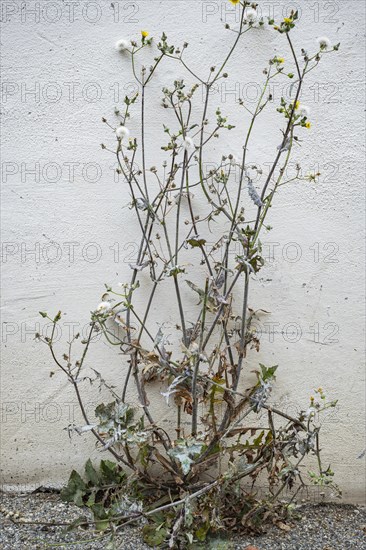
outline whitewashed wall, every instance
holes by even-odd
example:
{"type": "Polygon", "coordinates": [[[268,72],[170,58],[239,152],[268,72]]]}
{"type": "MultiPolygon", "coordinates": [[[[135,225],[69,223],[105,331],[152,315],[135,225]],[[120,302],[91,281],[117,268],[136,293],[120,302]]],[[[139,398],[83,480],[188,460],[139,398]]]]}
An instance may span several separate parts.
{"type": "MultiPolygon", "coordinates": [[[[61,340],[66,341],[70,332],[84,327],[103,290],[104,283],[116,284],[130,276],[127,265],[135,250],[137,228],[132,213],[123,207],[128,199],[125,186],[114,179],[113,159],[100,149],[100,143],[114,141],[100,118],[113,118],[113,108],[135,87],[126,63],[114,49],[116,39],[137,37],[142,28],[157,37],[164,29],[175,43],[190,42],[187,54],[198,73],[223,58],[229,44],[221,19],[234,25],[235,11],[228,1],[165,0],[113,1],[83,1],[2,1],[3,108],[2,153],[2,257],[3,281],[2,330],[2,485],[26,489],[63,482],[72,467],[81,467],[88,455],[96,456],[92,437],[69,439],[65,426],[81,422],[75,399],[63,374],[55,371],[46,348],[34,340],[34,332],[47,330],[37,311],[68,312],[63,319],[61,340]]],[[[311,107],[313,126],[296,154],[306,172],[319,167],[322,177],[317,185],[299,184],[278,196],[270,216],[274,230],[266,241],[268,262],[255,285],[250,305],[272,311],[263,328],[261,353],[249,359],[280,366],[275,400],[293,410],[306,407],[313,388],[322,386],[330,397],[339,399],[339,409],[324,422],[324,455],[336,472],[336,478],[348,500],[361,502],[364,497],[364,417],[363,318],[364,262],[362,242],[364,197],[363,143],[364,3],[358,0],[277,2],[263,2],[263,14],[281,18],[289,9],[298,7],[301,19],[292,36],[296,47],[312,50],[317,36],[327,34],[333,43],[341,41],[340,53],[327,57],[307,81],[302,100],[311,107]]],[[[228,69],[232,78],[230,86],[223,80],[216,93],[216,104],[232,114],[239,96],[253,105],[262,80],[261,69],[275,52],[291,59],[285,40],[272,31],[256,31],[248,34],[228,69]]],[[[148,139],[152,145],[149,163],[156,165],[164,113],[159,106],[159,89],[184,73],[171,64],[159,72],[151,92],[152,117],[148,124],[148,139]]],[[[272,158],[280,139],[277,127],[260,124],[250,160],[265,165],[272,158]]],[[[94,346],[93,365],[116,382],[120,381],[122,359],[103,342],[94,346]]],[[[219,153],[240,153],[238,140],[243,123],[238,117],[236,129],[219,153]]],[[[289,94],[284,82],[272,90],[276,102],[289,94]]],[[[138,117],[131,119],[131,132],[138,133],[138,117]]],[[[156,308],[170,310],[168,298],[156,308]]],[[[170,411],[162,406],[158,416],[167,417],[170,411]]]]}

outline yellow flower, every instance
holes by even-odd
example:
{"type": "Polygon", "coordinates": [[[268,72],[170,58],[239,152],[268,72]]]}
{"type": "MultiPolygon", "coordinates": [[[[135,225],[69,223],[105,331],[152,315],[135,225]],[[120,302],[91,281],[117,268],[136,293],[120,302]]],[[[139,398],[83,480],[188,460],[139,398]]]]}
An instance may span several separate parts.
{"type": "Polygon", "coordinates": [[[277,58],[277,62],[280,64],[283,64],[285,61],[285,59],[281,57],[277,58]]]}
{"type": "Polygon", "coordinates": [[[149,32],[144,30],[141,30],[142,39],[143,38],[147,38],[149,36],[149,32]]]}
{"type": "Polygon", "coordinates": [[[284,17],[284,22],[287,24],[289,24],[293,22],[292,19],[293,18],[290,18],[286,17],[285,19],[284,17]]]}
{"type": "Polygon", "coordinates": [[[311,127],[311,123],[309,121],[305,123],[305,127],[308,129],[312,128],[311,127]]]}
{"type": "Polygon", "coordinates": [[[229,0],[233,5],[237,5],[240,1],[241,0],[229,0]]]}
{"type": "Polygon", "coordinates": [[[295,103],[295,104],[294,108],[297,110],[298,108],[299,110],[300,102],[298,99],[295,103]]]}

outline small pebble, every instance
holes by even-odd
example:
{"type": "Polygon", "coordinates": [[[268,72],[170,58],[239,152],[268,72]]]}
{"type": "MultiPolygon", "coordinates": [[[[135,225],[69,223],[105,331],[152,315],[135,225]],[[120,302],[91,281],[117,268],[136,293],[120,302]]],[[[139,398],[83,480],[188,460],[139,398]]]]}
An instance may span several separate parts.
{"type": "MultiPolygon", "coordinates": [[[[304,504],[296,509],[296,516],[301,515],[298,519],[291,517],[285,524],[291,526],[289,530],[280,529],[274,525],[267,526],[265,533],[259,536],[235,534],[228,535],[226,548],[233,550],[366,550],[366,509],[360,505],[322,504],[304,504]]],[[[74,550],[104,550],[109,542],[106,538],[83,544],[79,543],[83,538],[89,541],[94,535],[92,530],[83,531],[79,530],[64,534],[64,527],[14,523],[16,517],[20,521],[61,522],[71,522],[82,514],[91,518],[89,511],[84,512],[75,506],[61,502],[58,494],[54,493],[21,494],[13,495],[2,493],[0,515],[0,550],[41,550],[53,544],[74,550]]],[[[143,541],[141,535],[141,526],[128,527],[117,535],[115,550],[150,550],[143,541]]]]}

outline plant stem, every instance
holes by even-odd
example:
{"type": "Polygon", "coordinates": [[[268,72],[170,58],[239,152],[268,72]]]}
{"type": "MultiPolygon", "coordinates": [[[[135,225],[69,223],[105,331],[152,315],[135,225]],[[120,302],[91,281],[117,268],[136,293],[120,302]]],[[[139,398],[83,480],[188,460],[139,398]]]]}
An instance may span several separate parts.
{"type": "Polygon", "coordinates": [[[192,396],[193,400],[192,407],[192,436],[197,435],[198,409],[197,382],[197,378],[199,370],[199,367],[203,345],[203,339],[204,335],[206,314],[209,284],[208,277],[206,280],[202,309],[202,318],[200,340],[199,347],[196,360],[192,378],[192,396]]]}

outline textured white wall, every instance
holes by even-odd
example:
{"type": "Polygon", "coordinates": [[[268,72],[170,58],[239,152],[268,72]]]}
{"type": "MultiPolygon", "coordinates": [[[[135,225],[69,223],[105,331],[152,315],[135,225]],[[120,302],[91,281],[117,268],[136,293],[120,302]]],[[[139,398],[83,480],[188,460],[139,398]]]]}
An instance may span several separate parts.
{"type": "MultiPolygon", "coordinates": [[[[2,316],[2,484],[22,489],[63,482],[72,467],[80,467],[89,455],[96,456],[91,437],[69,439],[63,428],[72,422],[81,423],[74,396],[62,373],[48,376],[54,368],[46,348],[34,340],[34,331],[46,331],[37,311],[67,311],[62,323],[62,338],[65,342],[74,323],[80,330],[100,296],[105,282],[113,284],[126,280],[130,273],[127,264],[136,247],[136,224],[130,211],[122,208],[128,199],[125,187],[114,180],[113,159],[100,149],[100,143],[113,141],[100,117],[113,118],[113,108],[135,87],[126,63],[114,49],[116,39],[136,37],[146,27],[154,37],[165,30],[175,43],[190,42],[187,54],[198,73],[223,58],[229,44],[221,19],[234,24],[233,8],[228,1],[165,0],[113,1],[77,1],[2,1],[3,111],[2,150],[3,297],[2,316]]],[[[341,52],[326,57],[306,82],[302,100],[312,108],[313,128],[295,154],[306,172],[318,167],[323,176],[317,185],[299,184],[278,196],[269,221],[275,227],[267,240],[267,252],[274,249],[274,258],[260,274],[249,305],[272,311],[262,338],[262,351],[250,359],[280,366],[275,400],[293,409],[306,407],[312,389],[322,385],[330,397],[339,399],[339,409],[324,422],[323,444],[325,461],[330,460],[347,500],[363,501],[364,467],[363,299],[364,284],[362,239],[364,198],[363,167],[363,49],[365,4],[359,0],[307,2],[264,1],[262,12],[280,18],[292,7],[300,9],[300,21],[292,36],[296,47],[312,50],[318,35],[328,35],[333,43],[341,41],[341,52]]],[[[217,91],[216,104],[233,114],[239,94],[250,104],[259,92],[261,69],[275,52],[291,59],[285,40],[272,31],[256,31],[247,35],[230,67],[231,88],[224,82],[217,91]]],[[[184,73],[170,63],[158,75],[151,92],[152,117],[148,124],[148,138],[153,148],[148,162],[156,165],[164,112],[159,106],[159,89],[184,73]]],[[[269,162],[280,140],[278,128],[260,124],[250,161],[261,163],[269,162]]],[[[117,383],[121,376],[121,358],[104,343],[95,344],[92,364],[117,383]]],[[[235,129],[218,153],[240,152],[235,129]]],[[[273,91],[276,103],[289,90],[279,85],[273,91]]],[[[138,133],[138,117],[131,120],[131,131],[138,133]]],[[[167,298],[154,308],[170,309],[167,298]]],[[[160,409],[160,418],[170,411],[160,409]]]]}

